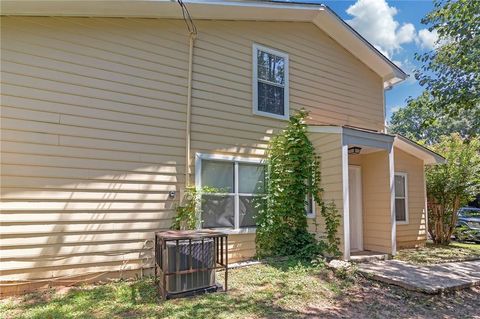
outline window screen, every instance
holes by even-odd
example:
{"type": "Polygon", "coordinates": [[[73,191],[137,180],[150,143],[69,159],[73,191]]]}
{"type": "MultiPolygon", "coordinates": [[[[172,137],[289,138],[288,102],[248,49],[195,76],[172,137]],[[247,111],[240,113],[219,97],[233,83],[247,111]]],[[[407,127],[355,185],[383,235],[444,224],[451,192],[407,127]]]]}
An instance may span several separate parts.
{"type": "Polygon", "coordinates": [[[288,103],[288,96],[287,92],[288,84],[288,55],[265,48],[257,47],[254,52],[256,61],[255,78],[256,82],[254,85],[257,92],[256,95],[255,107],[257,111],[278,116],[282,118],[288,118],[288,109],[286,106],[288,103]]]}
{"type": "Polygon", "coordinates": [[[406,175],[399,175],[395,174],[395,211],[396,221],[403,222],[407,222],[407,209],[406,186],[406,175]]]}
{"type": "Polygon", "coordinates": [[[204,193],[202,196],[202,202],[201,206],[202,214],[202,228],[235,228],[256,227],[255,217],[258,211],[258,204],[261,199],[264,192],[265,184],[265,170],[263,165],[255,163],[248,163],[233,161],[225,161],[201,160],[201,187],[209,186],[214,187],[219,193],[204,193]]]}

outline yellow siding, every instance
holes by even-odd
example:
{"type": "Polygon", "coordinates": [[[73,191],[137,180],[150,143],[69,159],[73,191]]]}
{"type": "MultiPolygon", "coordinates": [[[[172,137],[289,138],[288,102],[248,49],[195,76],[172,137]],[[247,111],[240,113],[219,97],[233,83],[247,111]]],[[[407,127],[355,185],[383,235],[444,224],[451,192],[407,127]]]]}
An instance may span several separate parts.
{"type": "Polygon", "coordinates": [[[168,228],[173,214],[174,201],[168,198],[168,191],[180,191],[184,183],[184,138],[188,50],[182,21],[68,18],[36,18],[4,17],[2,21],[2,131],[1,156],[2,168],[1,280],[24,280],[105,271],[122,271],[150,267],[152,259],[151,242],[153,231],[168,228]]]}
{"type": "Polygon", "coordinates": [[[390,213],[391,197],[389,181],[389,164],[387,151],[380,151],[361,155],[362,179],[363,205],[364,250],[369,250],[388,253],[392,253],[391,236],[391,217],[390,213]]]}
{"type": "Polygon", "coordinates": [[[407,248],[425,245],[427,235],[425,219],[425,200],[424,177],[424,170],[423,161],[398,149],[394,149],[395,163],[395,172],[400,172],[407,173],[407,177],[408,183],[407,187],[408,193],[408,207],[409,223],[405,225],[403,224],[397,224],[397,230],[396,235],[398,248],[407,248]]]}
{"type": "MultiPolygon", "coordinates": [[[[333,202],[341,217],[343,214],[343,195],[342,160],[342,139],[341,134],[317,133],[311,133],[310,138],[315,148],[315,152],[320,156],[321,178],[321,186],[324,191],[322,197],[327,204],[333,202]]],[[[320,208],[316,206],[316,216],[315,221],[309,219],[309,227],[310,231],[315,232],[321,237],[325,235],[325,224],[320,212],[320,208]]],[[[343,217],[337,234],[341,241],[340,247],[343,252],[343,217]]]]}
{"type": "MultiPolygon", "coordinates": [[[[178,20],[137,19],[27,17],[1,17],[2,51],[1,178],[2,194],[2,261],[0,279],[36,279],[98,271],[127,271],[151,266],[152,256],[151,246],[152,232],[169,226],[176,200],[168,199],[168,191],[179,191],[184,187],[185,147],[184,135],[187,97],[188,41],[183,22],[178,20]]],[[[252,115],[251,106],[251,49],[253,41],[290,53],[290,105],[292,110],[304,107],[311,112],[311,123],[346,124],[373,129],[383,128],[382,82],[379,77],[312,24],[302,23],[197,21],[199,35],[196,42],[193,73],[192,151],[263,157],[269,138],[286,122],[252,115]]],[[[251,257],[254,253],[254,235],[238,235],[231,238],[233,261],[251,257]]],[[[342,195],[333,187],[325,195],[334,198],[342,195]]],[[[325,182],[336,184],[335,177],[325,175],[325,182]]]]}

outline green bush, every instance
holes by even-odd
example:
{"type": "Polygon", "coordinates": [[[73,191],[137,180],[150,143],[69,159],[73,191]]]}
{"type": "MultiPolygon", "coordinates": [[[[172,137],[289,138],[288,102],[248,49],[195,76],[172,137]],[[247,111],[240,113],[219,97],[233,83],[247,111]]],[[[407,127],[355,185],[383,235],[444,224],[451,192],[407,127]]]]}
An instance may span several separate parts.
{"type": "Polygon", "coordinates": [[[312,144],[308,138],[307,133],[308,126],[304,123],[308,113],[302,110],[295,114],[284,131],[272,138],[269,145],[266,162],[267,166],[266,195],[261,202],[257,219],[257,230],[256,237],[257,253],[258,257],[273,256],[286,256],[295,255],[309,260],[314,256],[324,252],[333,255],[338,254],[338,247],[339,241],[336,235],[340,220],[334,204],[325,204],[321,197],[322,190],[320,186],[321,177],[319,159],[312,144]],[[326,220],[327,242],[317,240],[314,234],[309,233],[307,229],[307,220],[305,211],[307,194],[313,196],[322,216],[326,220]]]}
{"type": "Polygon", "coordinates": [[[440,143],[434,146],[434,150],[443,155],[446,159],[446,163],[432,166],[426,169],[426,177],[428,204],[428,230],[434,242],[438,244],[448,244],[454,231],[458,219],[456,213],[461,206],[465,205],[471,200],[480,192],[480,138],[473,138],[469,140],[463,140],[457,133],[452,135],[443,137],[440,143]]]}

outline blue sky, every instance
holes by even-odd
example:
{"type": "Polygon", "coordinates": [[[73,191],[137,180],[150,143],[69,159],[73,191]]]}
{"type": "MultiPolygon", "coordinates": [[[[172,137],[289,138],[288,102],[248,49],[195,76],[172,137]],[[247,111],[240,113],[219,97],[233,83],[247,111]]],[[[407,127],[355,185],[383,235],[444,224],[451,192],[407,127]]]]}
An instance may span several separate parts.
{"type": "Polygon", "coordinates": [[[421,94],[423,89],[414,78],[413,71],[419,64],[414,59],[414,52],[424,52],[432,49],[436,38],[436,34],[428,31],[428,27],[420,23],[422,18],[434,8],[431,0],[418,0],[414,1],[406,0],[327,0],[323,1],[309,0],[289,0],[299,2],[322,3],[327,5],[352,26],[379,50],[398,65],[407,73],[411,75],[409,79],[386,92],[387,119],[389,119],[392,112],[405,105],[405,100],[410,96],[415,97],[421,94]]]}

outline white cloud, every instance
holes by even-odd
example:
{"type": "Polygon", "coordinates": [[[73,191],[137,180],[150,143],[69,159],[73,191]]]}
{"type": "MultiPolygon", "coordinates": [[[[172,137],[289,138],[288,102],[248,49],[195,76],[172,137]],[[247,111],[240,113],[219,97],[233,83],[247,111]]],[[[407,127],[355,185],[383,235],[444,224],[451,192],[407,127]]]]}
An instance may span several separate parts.
{"type": "Polygon", "coordinates": [[[395,106],[390,108],[390,113],[394,113],[400,110],[403,106],[395,106]]]}
{"type": "Polygon", "coordinates": [[[402,68],[403,65],[402,61],[394,60],[391,61],[400,68],[402,68]]]}
{"type": "Polygon", "coordinates": [[[421,29],[418,33],[418,38],[416,42],[420,45],[421,48],[428,49],[430,50],[435,48],[437,44],[438,38],[438,34],[436,30],[430,31],[427,29],[421,29]]]}
{"type": "Polygon", "coordinates": [[[354,17],[347,22],[378,49],[390,59],[395,53],[401,50],[401,45],[415,41],[416,37],[416,32],[413,24],[407,23],[400,26],[400,23],[393,18],[397,13],[397,9],[388,5],[385,0],[359,0],[347,9],[347,13],[354,17]]]}

